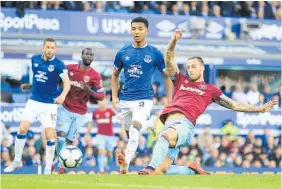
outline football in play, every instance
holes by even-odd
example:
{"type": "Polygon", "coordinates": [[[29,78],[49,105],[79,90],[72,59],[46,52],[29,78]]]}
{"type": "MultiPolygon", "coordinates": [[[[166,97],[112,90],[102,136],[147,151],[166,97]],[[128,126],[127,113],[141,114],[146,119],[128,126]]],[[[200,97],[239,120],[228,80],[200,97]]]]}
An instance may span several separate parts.
{"type": "Polygon", "coordinates": [[[75,146],[71,145],[67,145],[69,146],[65,146],[60,152],[59,156],[59,160],[61,164],[62,165],[67,168],[75,168],[79,166],[82,162],[83,155],[80,149],[75,146]]]}

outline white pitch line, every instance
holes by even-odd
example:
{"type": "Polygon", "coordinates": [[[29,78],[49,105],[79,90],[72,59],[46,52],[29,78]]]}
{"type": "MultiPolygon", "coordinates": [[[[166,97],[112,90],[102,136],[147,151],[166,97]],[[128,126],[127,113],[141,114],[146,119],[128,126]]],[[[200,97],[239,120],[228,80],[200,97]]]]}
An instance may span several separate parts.
{"type": "MultiPolygon", "coordinates": [[[[77,181],[73,181],[55,180],[38,180],[36,181],[43,182],[47,182],[67,184],[72,184],[85,185],[90,186],[88,185],[93,185],[109,187],[120,187],[124,188],[125,187],[144,188],[169,189],[229,189],[227,188],[206,188],[198,187],[178,186],[174,186],[150,185],[135,185],[131,184],[125,185],[127,184],[111,183],[102,183],[88,182],[82,181],[84,182],[77,181]]],[[[26,181],[26,179],[21,179],[5,178],[1,178],[1,180],[13,180],[22,181],[26,181]]]]}

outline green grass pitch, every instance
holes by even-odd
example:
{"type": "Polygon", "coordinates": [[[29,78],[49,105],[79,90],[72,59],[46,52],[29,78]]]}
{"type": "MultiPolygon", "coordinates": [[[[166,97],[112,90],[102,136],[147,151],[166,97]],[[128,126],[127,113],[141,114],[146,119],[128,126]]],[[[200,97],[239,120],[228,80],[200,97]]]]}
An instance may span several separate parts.
{"type": "Polygon", "coordinates": [[[123,189],[165,189],[165,188],[172,189],[281,189],[281,175],[250,175],[246,174],[236,175],[221,175],[199,176],[171,176],[167,175],[149,176],[127,175],[9,175],[3,174],[1,178],[2,189],[108,189],[112,188],[123,189]]]}

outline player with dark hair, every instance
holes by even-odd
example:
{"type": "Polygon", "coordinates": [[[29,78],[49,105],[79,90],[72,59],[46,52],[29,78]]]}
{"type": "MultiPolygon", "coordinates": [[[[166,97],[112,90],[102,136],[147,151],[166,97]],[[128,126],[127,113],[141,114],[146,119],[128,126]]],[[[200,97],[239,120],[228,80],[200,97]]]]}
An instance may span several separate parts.
{"type": "MultiPolygon", "coordinates": [[[[117,143],[117,139],[114,135],[112,121],[113,116],[117,113],[110,108],[106,108],[106,101],[105,99],[103,100],[98,102],[100,108],[94,111],[92,117],[94,122],[95,121],[98,128],[98,131],[96,137],[95,137],[97,142],[96,147],[97,145],[98,153],[97,160],[99,171],[102,174],[106,173],[105,163],[106,157],[108,157],[108,161],[106,162],[111,162],[113,159],[113,152],[115,147],[117,143]]],[[[89,122],[88,129],[86,134],[90,134],[93,127],[93,122],[89,122]]]]}
{"type": "MultiPolygon", "coordinates": [[[[87,110],[87,103],[89,99],[89,96],[91,96],[98,100],[103,100],[105,95],[104,94],[104,90],[102,84],[102,80],[100,74],[97,72],[90,66],[94,58],[94,52],[89,48],[83,49],[81,57],[82,61],[80,64],[71,64],[67,65],[68,72],[71,82],[71,88],[62,106],[59,107],[58,112],[57,124],[56,128],[57,134],[57,139],[56,152],[58,156],[62,148],[67,144],[72,144],[72,143],[79,132],[80,128],[83,124],[87,110]]],[[[63,166],[59,165],[59,169],[58,173],[62,174],[67,170],[63,166]]],[[[52,169],[53,171],[55,167],[53,165],[52,169]]]]}
{"type": "Polygon", "coordinates": [[[152,101],[154,93],[152,86],[152,78],[156,68],[164,74],[168,98],[171,99],[171,91],[172,85],[165,68],[163,54],[156,48],[147,44],[147,40],[146,37],[148,33],[148,29],[149,25],[148,20],[142,17],[136,17],[131,22],[131,34],[133,38],[133,43],[125,46],[117,53],[114,62],[114,68],[112,78],[112,104],[114,109],[116,109],[118,102],[122,113],[122,122],[127,134],[129,138],[125,154],[118,154],[118,161],[120,165],[120,170],[122,174],[126,174],[129,164],[136,152],[138,146],[138,142],[141,126],[145,127],[146,124],[144,124],[149,117],[154,102],[152,101]],[[121,91],[119,99],[118,97],[118,81],[119,75],[122,69],[124,69],[124,87],[121,91]]]}
{"type": "Polygon", "coordinates": [[[21,87],[23,91],[32,88],[32,95],[26,104],[15,141],[15,156],[14,161],[3,172],[13,172],[14,169],[22,167],[22,155],[26,140],[26,134],[29,129],[32,122],[39,120],[44,130],[47,142],[46,147],[46,166],[43,174],[51,174],[51,169],[55,148],[55,130],[58,104],[63,104],[70,87],[70,81],[67,72],[67,70],[63,62],[55,56],[56,50],[56,41],[51,38],[44,39],[43,48],[43,54],[34,55],[31,59],[33,76],[33,84],[22,84],[21,87]],[[57,86],[61,79],[63,82],[63,90],[60,95],[57,86]]]}
{"type": "Polygon", "coordinates": [[[166,69],[169,74],[174,85],[174,94],[172,103],[165,107],[160,117],[161,122],[165,125],[154,148],[151,161],[147,167],[137,172],[142,175],[147,174],[210,174],[201,168],[198,164],[194,162],[187,166],[177,166],[172,164],[176,159],[181,148],[190,144],[195,134],[194,127],[195,127],[197,118],[206,110],[207,106],[213,102],[215,102],[222,106],[235,111],[244,112],[268,112],[277,102],[273,101],[269,101],[261,107],[251,105],[235,101],[227,97],[218,89],[213,85],[205,83],[204,78],[204,60],[200,57],[193,57],[188,59],[186,66],[189,77],[188,77],[181,73],[174,59],[174,51],[177,41],[182,37],[182,30],[177,29],[172,36],[166,51],[165,58],[166,69]]]}

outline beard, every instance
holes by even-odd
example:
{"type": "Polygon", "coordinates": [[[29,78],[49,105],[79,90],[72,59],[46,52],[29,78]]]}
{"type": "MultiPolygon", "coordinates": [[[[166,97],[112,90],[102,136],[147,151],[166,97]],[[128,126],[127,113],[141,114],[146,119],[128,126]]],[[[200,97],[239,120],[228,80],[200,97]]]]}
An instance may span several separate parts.
{"type": "Polygon", "coordinates": [[[193,78],[190,77],[191,82],[192,81],[196,81],[201,78],[201,75],[193,75],[193,78]]]}

